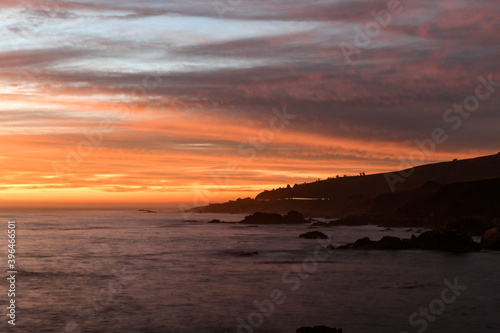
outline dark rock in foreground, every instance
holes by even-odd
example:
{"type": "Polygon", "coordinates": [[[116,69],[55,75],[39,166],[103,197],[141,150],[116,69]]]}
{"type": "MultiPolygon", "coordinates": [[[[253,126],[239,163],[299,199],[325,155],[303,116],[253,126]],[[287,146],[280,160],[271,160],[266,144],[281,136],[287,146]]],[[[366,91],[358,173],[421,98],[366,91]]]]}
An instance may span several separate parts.
{"type": "Polygon", "coordinates": [[[500,228],[493,228],[488,230],[487,230],[482,237],[481,242],[481,246],[483,249],[490,250],[500,250],[500,228]]]}
{"type": "Polygon", "coordinates": [[[410,239],[406,238],[401,239],[393,236],[386,236],[378,241],[373,241],[366,237],[358,240],[354,243],[347,244],[344,246],[339,247],[339,249],[345,249],[349,248],[358,249],[400,250],[415,249],[435,250],[439,251],[460,252],[478,251],[482,248],[479,244],[473,241],[464,224],[454,222],[452,223],[447,223],[440,228],[432,231],[428,231],[421,234],[417,237],[413,235],[410,239]]]}
{"type": "Polygon", "coordinates": [[[342,329],[331,328],[324,326],[317,326],[313,327],[303,327],[296,330],[296,333],[342,333],[342,329]]]}
{"type": "Polygon", "coordinates": [[[245,219],[238,223],[247,224],[301,224],[310,223],[303,216],[303,215],[296,211],[292,210],[287,213],[287,214],[283,216],[279,214],[257,212],[251,215],[245,217],[245,219]]]}
{"type": "Polygon", "coordinates": [[[312,239],[327,239],[328,237],[327,235],[319,231],[313,231],[311,232],[307,232],[300,235],[299,238],[312,239]]]}

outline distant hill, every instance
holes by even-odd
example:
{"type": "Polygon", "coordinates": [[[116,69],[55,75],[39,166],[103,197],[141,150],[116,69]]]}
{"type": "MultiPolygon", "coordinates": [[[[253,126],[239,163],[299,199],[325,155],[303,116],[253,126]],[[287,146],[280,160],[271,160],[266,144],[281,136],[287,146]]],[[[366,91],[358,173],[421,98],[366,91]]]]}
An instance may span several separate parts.
{"type": "MultiPolygon", "coordinates": [[[[411,169],[371,175],[335,178],[287,187],[261,193],[254,199],[241,199],[221,204],[212,204],[208,206],[194,208],[192,211],[200,212],[227,213],[251,213],[256,211],[280,213],[285,213],[293,209],[297,210],[307,215],[339,217],[360,212],[379,213],[385,213],[419,198],[429,195],[434,195],[442,201],[453,201],[457,199],[453,194],[452,190],[444,190],[443,186],[453,184],[500,178],[500,152],[499,154],[469,159],[423,165],[411,169]],[[435,192],[442,188],[444,192],[435,192]]],[[[473,191],[473,187],[468,189],[462,185],[461,191],[473,191]]],[[[408,212],[412,211],[408,206],[408,212]]]]}

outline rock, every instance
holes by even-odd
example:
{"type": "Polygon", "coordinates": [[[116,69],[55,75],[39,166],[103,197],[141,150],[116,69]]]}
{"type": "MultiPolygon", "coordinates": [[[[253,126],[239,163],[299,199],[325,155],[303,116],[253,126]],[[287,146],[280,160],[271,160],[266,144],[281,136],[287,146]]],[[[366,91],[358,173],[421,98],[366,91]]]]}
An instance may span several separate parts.
{"type": "Polygon", "coordinates": [[[385,236],[380,240],[378,241],[373,244],[373,248],[377,249],[388,250],[399,250],[403,249],[403,244],[400,238],[392,236],[385,236]]]}
{"type": "Polygon", "coordinates": [[[234,224],[237,222],[230,222],[222,221],[217,219],[213,219],[213,220],[207,222],[207,223],[216,224],[234,224]]]}
{"type": "Polygon", "coordinates": [[[308,222],[304,217],[302,214],[297,211],[293,210],[290,210],[284,217],[285,223],[288,224],[299,224],[308,223],[308,222]]]}
{"type": "Polygon", "coordinates": [[[439,228],[436,230],[440,233],[451,232],[456,233],[462,235],[470,236],[470,234],[465,224],[465,223],[462,222],[458,220],[453,220],[455,221],[449,221],[445,223],[439,228]]]}
{"type": "Polygon", "coordinates": [[[402,242],[402,249],[406,249],[404,250],[411,249],[416,249],[417,247],[416,238],[413,234],[411,239],[409,239],[405,238],[401,240],[402,242]]]}
{"type": "Polygon", "coordinates": [[[309,222],[303,217],[303,215],[296,211],[292,210],[283,216],[279,214],[271,213],[267,213],[257,212],[251,215],[244,217],[246,218],[238,223],[245,224],[304,224],[309,222]]]}
{"type": "Polygon", "coordinates": [[[239,222],[241,223],[246,224],[284,224],[284,220],[282,215],[279,214],[269,213],[256,212],[253,214],[245,217],[243,221],[239,222]]]}
{"type": "Polygon", "coordinates": [[[242,251],[238,253],[238,256],[245,256],[243,257],[252,256],[259,255],[259,252],[255,251],[251,252],[244,252],[242,251]]]}
{"type": "Polygon", "coordinates": [[[303,327],[296,330],[296,333],[342,333],[342,329],[331,328],[324,326],[317,326],[313,327],[303,327]]]}
{"type": "MultiPolygon", "coordinates": [[[[359,239],[353,244],[350,247],[354,249],[369,249],[390,250],[400,250],[410,248],[412,241],[408,239],[404,240],[404,241],[397,237],[389,236],[384,236],[381,240],[377,241],[372,241],[367,237],[359,239]]],[[[349,244],[346,245],[349,246],[349,244]]]]}
{"type": "Polygon", "coordinates": [[[483,249],[490,250],[496,250],[496,251],[500,250],[500,228],[494,228],[487,230],[484,234],[481,239],[481,243],[480,244],[483,249]]]}
{"type": "Polygon", "coordinates": [[[374,242],[373,242],[369,239],[371,238],[365,237],[361,239],[358,239],[353,245],[352,243],[352,248],[358,249],[362,249],[371,248],[371,247],[374,242]]]}
{"type": "Polygon", "coordinates": [[[307,232],[300,235],[299,238],[312,239],[327,239],[328,237],[327,235],[319,231],[313,231],[311,232],[307,232]]]}
{"type": "Polygon", "coordinates": [[[418,248],[423,249],[443,251],[454,252],[460,252],[477,251],[481,248],[479,244],[473,241],[471,237],[466,235],[460,234],[456,232],[450,231],[445,231],[436,230],[424,232],[418,236],[417,240],[417,244],[418,248]]]}
{"type": "Polygon", "coordinates": [[[418,248],[423,249],[454,252],[459,252],[478,251],[482,247],[477,243],[473,241],[464,223],[457,221],[451,221],[444,224],[438,229],[421,233],[416,239],[415,242],[418,248]]]}
{"type": "MultiPolygon", "coordinates": [[[[421,233],[417,238],[414,234],[410,239],[402,239],[392,236],[386,236],[378,241],[372,241],[367,237],[359,239],[353,244],[352,243],[341,246],[337,249],[344,249],[348,248],[359,249],[398,250],[417,249],[457,252],[477,251],[481,249],[481,245],[473,241],[466,227],[462,224],[453,221],[445,224],[438,229],[421,233]]],[[[496,228],[483,237],[484,241],[482,241],[483,246],[500,246],[500,228],[496,228]],[[488,245],[490,244],[498,244],[496,245],[488,245]]]]}
{"type": "Polygon", "coordinates": [[[490,229],[496,227],[493,219],[487,217],[477,216],[464,216],[452,222],[453,223],[461,226],[466,229],[468,233],[472,236],[481,236],[490,229]]]}

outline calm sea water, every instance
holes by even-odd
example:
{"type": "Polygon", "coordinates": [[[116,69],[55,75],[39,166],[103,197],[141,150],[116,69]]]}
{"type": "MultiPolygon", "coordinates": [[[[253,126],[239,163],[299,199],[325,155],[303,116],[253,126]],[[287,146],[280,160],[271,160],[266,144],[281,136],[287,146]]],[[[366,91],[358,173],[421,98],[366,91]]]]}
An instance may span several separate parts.
{"type": "MultiPolygon", "coordinates": [[[[500,283],[500,255],[489,252],[459,254],[418,251],[334,251],[329,254],[317,240],[298,239],[298,234],[307,231],[307,226],[253,226],[206,224],[212,217],[234,222],[244,217],[236,215],[193,215],[194,222],[184,222],[181,215],[163,213],[151,214],[134,211],[50,211],[4,212],[0,214],[1,231],[0,240],[5,271],[7,263],[7,220],[14,219],[17,223],[17,240],[16,327],[7,326],[6,305],[8,284],[5,279],[0,285],[2,308],[1,331],[40,332],[293,332],[300,326],[324,325],[343,328],[345,333],[382,333],[416,332],[425,326],[425,332],[500,332],[500,283]],[[440,301],[445,279],[468,287],[448,303],[440,301]],[[429,306],[437,313],[428,319],[417,314],[413,326],[408,322],[411,314],[429,306]],[[259,251],[256,256],[240,256],[239,252],[247,252],[259,251]]],[[[322,229],[336,246],[367,236],[375,240],[387,235],[410,237],[411,233],[402,229],[384,232],[381,228],[368,226],[322,229]]],[[[447,293],[448,299],[455,295],[447,293]]]]}

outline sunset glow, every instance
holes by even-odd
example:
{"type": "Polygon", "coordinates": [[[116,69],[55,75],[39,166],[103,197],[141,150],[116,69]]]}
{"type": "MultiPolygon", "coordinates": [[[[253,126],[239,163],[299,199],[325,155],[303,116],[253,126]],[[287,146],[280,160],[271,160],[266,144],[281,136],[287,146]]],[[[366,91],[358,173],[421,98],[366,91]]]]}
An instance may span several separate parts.
{"type": "Polygon", "coordinates": [[[500,82],[500,2],[492,0],[482,1],[479,7],[475,1],[401,1],[401,11],[363,48],[346,58],[345,47],[354,45],[358,34],[374,17],[372,13],[387,9],[387,1],[372,1],[366,6],[353,5],[356,1],[314,1],[300,6],[294,1],[243,1],[221,15],[212,1],[143,1],[139,2],[93,1],[41,3],[30,1],[1,1],[0,90],[0,207],[13,202],[77,203],[136,202],[191,202],[202,204],[256,195],[262,190],[336,176],[393,171],[409,165],[403,163],[422,150],[416,143],[431,137],[434,129],[442,127],[448,138],[414,164],[421,164],[497,153],[500,136],[498,118],[500,98],[500,84],[455,128],[445,112],[475,93],[480,77],[500,82]]]}

